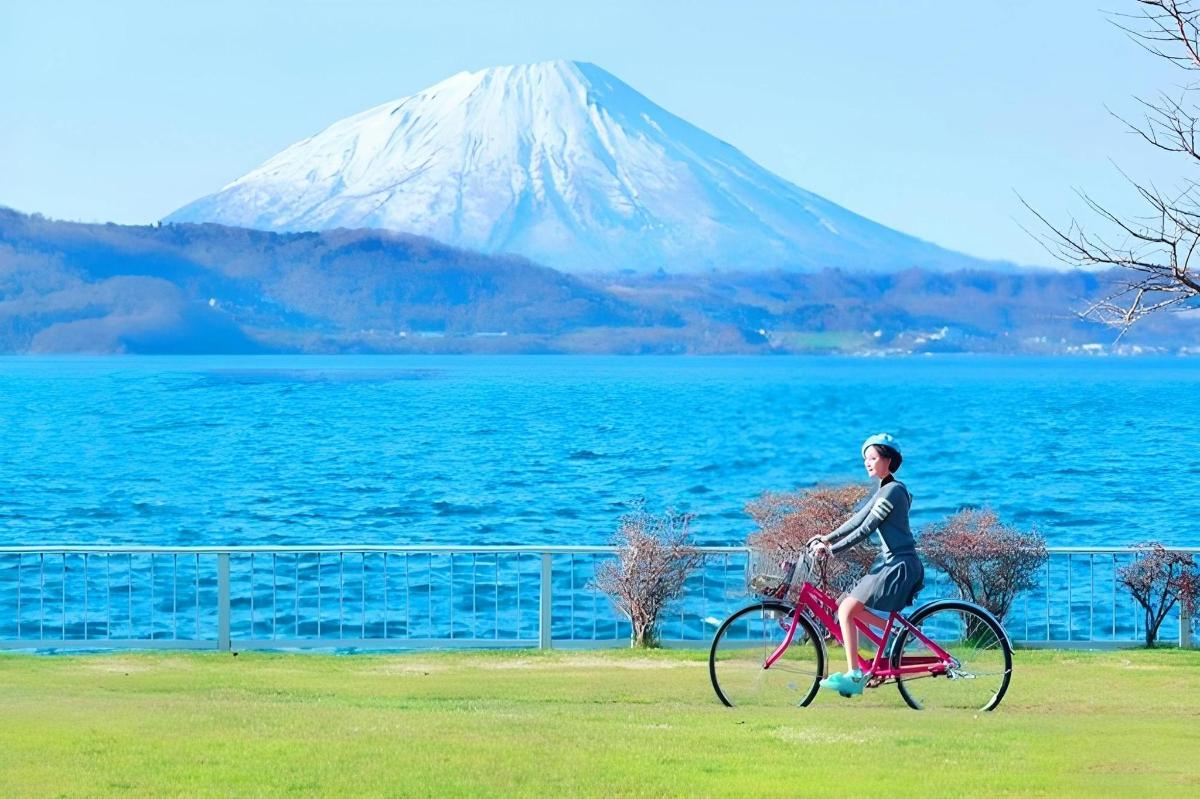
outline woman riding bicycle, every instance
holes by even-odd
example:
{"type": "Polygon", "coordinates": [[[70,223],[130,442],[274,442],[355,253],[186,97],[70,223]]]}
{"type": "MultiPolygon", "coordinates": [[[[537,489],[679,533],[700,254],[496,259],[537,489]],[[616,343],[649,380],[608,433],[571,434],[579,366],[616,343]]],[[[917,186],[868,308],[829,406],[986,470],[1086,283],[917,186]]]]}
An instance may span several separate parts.
{"type": "Polygon", "coordinates": [[[858,633],[855,620],[881,628],[886,622],[867,609],[884,612],[899,611],[911,603],[923,584],[924,568],[917,554],[909,523],[911,495],[905,485],[892,476],[900,468],[902,457],[898,442],[890,434],[882,433],[869,437],[861,448],[867,475],[879,480],[878,488],[868,502],[847,521],[831,533],[811,539],[809,545],[816,552],[838,554],[864,541],[878,531],[882,542],[880,557],[840,603],[838,610],[839,622],[843,635],[848,666],[846,673],[835,673],[820,682],[821,686],[846,695],[861,694],[868,677],[857,667],[858,633]]]}

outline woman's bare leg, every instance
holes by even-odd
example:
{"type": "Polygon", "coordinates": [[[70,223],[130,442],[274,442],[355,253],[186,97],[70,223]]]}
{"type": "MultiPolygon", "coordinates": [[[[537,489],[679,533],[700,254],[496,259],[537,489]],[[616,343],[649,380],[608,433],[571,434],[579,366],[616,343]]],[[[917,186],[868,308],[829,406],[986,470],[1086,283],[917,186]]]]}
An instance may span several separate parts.
{"type": "Polygon", "coordinates": [[[838,609],[839,621],[842,632],[848,666],[847,672],[859,668],[858,657],[858,630],[855,624],[855,619],[860,613],[867,612],[865,606],[857,600],[847,596],[840,604],[838,609]]]}
{"type": "Polygon", "coordinates": [[[860,605],[861,609],[856,615],[858,620],[882,631],[887,625],[888,621],[887,617],[878,615],[865,606],[860,605]]]}

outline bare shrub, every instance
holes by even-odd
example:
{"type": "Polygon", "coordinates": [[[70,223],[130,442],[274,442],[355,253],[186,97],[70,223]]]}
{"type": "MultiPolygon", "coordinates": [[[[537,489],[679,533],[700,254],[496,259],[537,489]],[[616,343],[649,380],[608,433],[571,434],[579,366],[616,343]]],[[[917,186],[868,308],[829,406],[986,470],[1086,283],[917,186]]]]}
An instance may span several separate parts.
{"type": "Polygon", "coordinates": [[[1143,607],[1145,623],[1145,643],[1147,647],[1153,646],[1162,622],[1176,602],[1180,601],[1189,613],[1193,610],[1200,582],[1200,573],[1196,569],[1196,564],[1192,555],[1168,550],[1160,542],[1145,542],[1135,546],[1139,554],[1134,563],[1121,567],[1117,572],[1118,580],[1128,588],[1133,597],[1143,607]]]}
{"type": "Polygon", "coordinates": [[[918,550],[924,559],[944,572],[959,590],[961,596],[984,607],[1002,621],[1008,613],[1015,596],[1037,585],[1035,575],[1048,558],[1044,537],[1035,531],[1023,532],[1001,523],[995,511],[984,509],[965,509],[925,528],[918,539],[918,550]]]}
{"type": "MultiPolygon", "coordinates": [[[[868,495],[868,489],[860,484],[812,488],[793,492],[768,492],[747,504],[745,510],[760,528],[747,539],[749,547],[784,560],[795,561],[811,538],[831,532],[852,514],[856,505],[868,495]]],[[[879,549],[868,545],[860,545],[843,553],[837,558],[821,558],[814,575],[819,588],[835,595],[850,589],[870,567],[879,549]]]]}
{"type": "Polygon", "coordinates": [[[631,621],[633,628],[631,646],[636,647],[652,647],[657,645],[657,619],[664,606],[680,593],[689,574],[702,563],[703,556],[688,544],[690,514],[680,514],[670,509],[660,515],[651,514],[640,507],[621,517],[614,542],[618,549],[617,560],[604,563],[597,568],[594,585],[610,597],[617,609],[631,621]]]}

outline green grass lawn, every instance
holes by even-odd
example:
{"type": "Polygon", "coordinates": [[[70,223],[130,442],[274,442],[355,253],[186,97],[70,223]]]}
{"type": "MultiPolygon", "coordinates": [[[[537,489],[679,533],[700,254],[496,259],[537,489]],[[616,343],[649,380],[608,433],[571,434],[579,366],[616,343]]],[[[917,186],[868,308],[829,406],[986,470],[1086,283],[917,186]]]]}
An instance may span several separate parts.
{"type": "Polygon", "coordinates": [[[0,655],[0,796],[197,796],[320,795],[434,796],[581,795],[608,796],[1200,796],[1200,652],[1135,650],[1115,652],[1017,652],[1013,685],[996,713],[920,713],[907,708],[892,685],[853,700],[822,694],[806,709],[733,710],[718,704],[709,685],[705,652],[494,652],[363,655],[164,653],[63,656],[0,655]]]}

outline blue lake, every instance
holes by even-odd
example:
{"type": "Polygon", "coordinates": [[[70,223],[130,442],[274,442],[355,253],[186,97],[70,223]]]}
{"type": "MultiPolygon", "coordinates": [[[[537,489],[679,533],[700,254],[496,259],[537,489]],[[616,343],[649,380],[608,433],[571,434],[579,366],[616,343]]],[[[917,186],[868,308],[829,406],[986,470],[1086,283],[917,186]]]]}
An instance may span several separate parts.
{"type": "Polygon", "coordinates": [[[1193,484],[1200,391],[1200,361],[1162,358],[1027,359],[967,356],[843,358],[216,356],[212,357],[0,358],[0,482],[0,544],[606,544],[628,502],[642,496],[651,510],[672,507],[697,514],[692,528],[700,544],[741,544],[753,528],[742,507],[761,492],[864,479],[857,446],[866,435],[886,429],[901,438],[907,458],[899,475],[914,493],[913,525],[932,523],[963,506],[991,505],[1010,524],[1041,529],[1051,545],[1107,546],[1156,539],[1176,545],[1200,545],[1200,493],[1193,484]]]}

